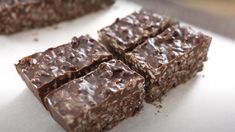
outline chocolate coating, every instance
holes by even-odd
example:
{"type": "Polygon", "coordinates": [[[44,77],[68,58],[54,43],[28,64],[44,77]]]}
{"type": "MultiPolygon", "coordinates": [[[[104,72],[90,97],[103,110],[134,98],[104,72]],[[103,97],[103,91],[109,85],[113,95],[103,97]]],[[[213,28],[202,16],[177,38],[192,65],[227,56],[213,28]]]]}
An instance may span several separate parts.
{"type": "Polygon", "coordinates": [[[1,0],[0,3],[0,34],[9,34],[24,30],[52,25],[62,21],[74,19],[75,18],[104,8],[113,4],[115,0],[1,0]]]}
{"type": "Polygon", "coordinates": [[[87,36],[82,36],[78,38],[74,37],[71,43],[59,46],[55,48],[51,48],[43,52],[36,53],[30,56],[24,58],[20,60],[16,67],[18,71],[22,77],[29,85],[33,92],[43,100],[44,96],[48,94],[51,90],[58,87],[64,83],[70,80],[81,76],[94,69],[97,65],[103,61],[109,60],[112,56],[103,46],[93,39],[87,36]]]}
{"type": "Polygon", "coordinates": [[[34,93],[45,105],[54,119],[67,131],[72,132],[100,132],[110,129],[116,125],[121,121],[136,114],[143,106],[143,98],[148,102],[160,99],[167,91],[187,81],[196,75],[203,67],[203,62],[207,60],[207,54],[211,41],[211,37],[194,31],[190,28],[185,27],[173,22],[166,17],[162,17],[154,13],[147,12],[142,10],[134,13],[122,19],[118,19],[111,25],[102,29],[98,32],[101,40],[114,55],[118,56],[134,70],[134,72],[122,62],[114,59],[110,60],[112,56],[103,46],[88,36],[74,37],[70,43],[46,50],[24,58],[16,65],[16,68],[22,78],[34,93]]]}
{"type": "Polygon", "coordinates": [[[118,54],[122,54],[128,51],[129,51],[133,50],[136,46],[142,42],[148,37],[155,36],[155,35],[160,33],[166,28],[169,23],[169,18],[161,16],[155,13],[148,12],[143,10],[140,10],[140,11],[132,13],[132,14],[125,17],[121,19],[118,18],[113,24],[102,29],[98,32],[101,40],[111,51],[115,50],[118,54]]]}
{"type": "Polygon", "coordinates": [[[150,102],[156,99],[162,95],[167,91],[172,88],[180,84],[185,82],[191,78],[196,75],[197,72],[201,71],[203,66],[203,62],[206,61],[208,49],[211,41],[211,38],[201,33],[197,33],[190,28],[179,26],[181,25],[173,25],[165,30],[164,32],[156,36],[157,37],[147,39],[144,43],[140,45],[131,52],[126,54],[125,59],[126,62],[140,73],[146,78],[146,83],[147,101],[150,102]]]}
{"type": "Polygon", "coordinates": [[[81,78],[73,80],[57,89],[49,94],[46,98],[47,105],[53,116],[67,131],[100,131],[104,130],[109,129],[114,126],[121,120],[136,113],[142,106],[144,95],[144,78],[132,70],[120,61],[115,60],[111,60],[111,61],[100,64],[98,68],[92,72],[81,78]]]}
{"type": "Polygon", "coordinates": [[[44,1],[42,0],[1,0],[0,3],[0,5],[5,5],[3,4],[8,5],[13,5],[19,3],[31,2],[44,1]]]}
{"type": "Polygon", "coordinates": [[[194,32],[191,28],[181,27],[178,24],[167,29],[161,34],[154,38],[150,38],[134,50],[133,50],[132,54],[137,58],[140,63],[147,63],[154,69],[159,67],[162,65],[167,64],[174,59],[186,53],[190,50],[203,43],[204,38],[203,34],[198,33],[194,32]]]}

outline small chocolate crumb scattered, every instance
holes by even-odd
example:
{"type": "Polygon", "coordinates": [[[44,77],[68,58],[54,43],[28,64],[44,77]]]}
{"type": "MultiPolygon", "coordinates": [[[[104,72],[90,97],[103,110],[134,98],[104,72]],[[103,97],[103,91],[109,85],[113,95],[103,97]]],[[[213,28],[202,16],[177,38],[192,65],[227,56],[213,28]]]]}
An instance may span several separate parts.
{"type": "Polygon", "coordinates": [[[40,40],[37,38],[32,39],[36,42],[38,42],[40,40]]]}
{"type": "Polygon", "coordinates": [[[155,101],[152,103],[157,109],[158,114],[160,111],[159,109],[163,108],[162,107],[162,106],[161,102],[157,101],[155,101]]]}
{"type": "Polygon", "coordinates": [[[202,77],[204,78],[205,76],[203,73],[202,77]]]}

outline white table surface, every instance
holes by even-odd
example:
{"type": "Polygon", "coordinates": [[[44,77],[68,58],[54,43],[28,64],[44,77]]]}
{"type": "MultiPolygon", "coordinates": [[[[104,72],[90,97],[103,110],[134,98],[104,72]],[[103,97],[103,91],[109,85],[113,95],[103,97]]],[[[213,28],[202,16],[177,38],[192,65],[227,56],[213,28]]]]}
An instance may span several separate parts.
{"type": "MultiPolygon", "coordinates": [[[[181,85],[175,89],[171,90],[163,100],[162,104],[163,108],[157,113],[158,109],[152,105],[145,104],[144,109],[135,117],[127,119],[111,130],[110,132],[199,132],[235,132],[235,42],[224,37],[206,31],[202,31],[214,37],[209,52],[209,58],[205,65],[203,72],[201,72],[194,78],[185,84],[181,85]]],[[[63,132],[64,130],[52,119],[48,113],[28,89],[15,70],[14,64],[23,57],[39,51],[43,51],[50,47],[69,42],[73,36],[78,36],[84,34],[88,34],[97,38],[96,31],[114,21],[116,17],[122,17],[132,12],[141,8],[141,6],[124,1],[118,1],[114,6],[108,9],[94,13],[72,21],[63,23],[58,25],[58,29],[54,29],[55,26],[29,31],[8,36],[0,36],[0,79],[1,83],[0,88],[0,132],[63,132]],[[33,40],[37,38],[38,42],[33,40]]]]}

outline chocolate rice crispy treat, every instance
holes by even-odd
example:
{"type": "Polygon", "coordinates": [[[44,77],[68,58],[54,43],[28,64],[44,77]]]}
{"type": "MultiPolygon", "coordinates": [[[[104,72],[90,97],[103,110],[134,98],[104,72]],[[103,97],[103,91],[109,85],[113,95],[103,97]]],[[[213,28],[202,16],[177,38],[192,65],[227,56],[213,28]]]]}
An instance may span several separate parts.
{"type": "Polygon", "coordinates": [[[155,13],[148,12],[143,10],[139,10],[141,11],[135,12],[121,19],[117,18],[115,22],[109,26],[106,27],[98,31],[100,41],[105,44],[107,48],[119,58],[121,57],[122,58],[126,52],[131,51],[149,37],[155,36],[160,33],[170,24],[170,20],[168,17],[164,17],[159,15],[155,13]]]}
{"type": "Polygon", "coordinates": [[[72,42],[54,48],[50,48],[43,52],[39,52],[24,58],[20,60],[18,64],[16,64],[16,68],[20,76],[35,95],[42,103],[45,96],[52,90],[57,88],[63,84],[69,81],[82,76],[86,74],[97,67],[102,62],[110,60],[112,56],[102,45],[93,39],[87,36],[80,36],[79,38],[75,37],[72,40],[72,42]]]}
{"type": "Polygon", "coordinates": [[[144,43],[140,45],[135,49],[132,52],[126,53],[125,58],[126,62],[134,69],[144,76],[146,80],[146,88],[145,86],[146,94],[146,101],[149,102],[159,99],[169,90],[175,87],[180,84],[184,83],[191,78],[195,76],[197,72],[201,71],[203,68],[203,62],[207,60],[207,54],[209,46],[211,42],[211,37],[205,35],[201,33],[194,32],[191,28],[183,27],[179,25],[175,25],[168,28],[161,34],[155,37],[147,39],[144,43]]]}
{"type": "Polygon", "coordinates": [[[63,21],[73,19],[80,16],[96,11],[111,5],[114,3],[114,0],[1,0],[0,3],[0,34],[9,34],[13,33],[27,29],[42,27],[54,24],[63,21]]]}
{"type": "Polygon", "coordinates": [[[132,70],[122,62],[113,59],[108,62],[105,62],[99,65],[99,67],[90,73],[85,76],[78,79],[73,80],[50,93],[45,99],[46,104],[53,118],[63,127],[70,132],[101,132],[110,129],[115,126],[121,121],[131,116],[133,116],[140,111],[143,106],[144,94],[144,78],[132,70]]]}

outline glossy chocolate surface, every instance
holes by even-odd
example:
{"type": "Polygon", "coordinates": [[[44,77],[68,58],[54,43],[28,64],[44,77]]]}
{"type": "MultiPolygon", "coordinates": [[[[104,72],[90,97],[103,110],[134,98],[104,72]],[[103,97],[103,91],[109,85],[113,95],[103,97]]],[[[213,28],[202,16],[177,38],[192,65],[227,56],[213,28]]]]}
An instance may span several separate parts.
{"type": "Polygon", "coordinates": [[[117,44],[123,51],[129,51],[132,49],[141,42],[145,40],[142,40],[147,37],[153,36],[163,31],[165,28],[169,23],[169,18],[161,16],[155,13],[148,12],[143,10],[137,12],[135,12],[121,19],[117,18],[115,22],[111,25],[104,28],[100,30],[100,33],[109,37],[111,37],[108,39],[113,39],[117,44]]]}
{"type": "MultiPolygon", "coordinates": [[[[74,130],[77,128],[83,130],[79,121],[77,120],[82,120],[82,122],[86,122],[85,124],[89,126],[92,121],[98,121],[98,123],[108,122],[104,120],[97,120],[100,118],[93,118],[92,115],[98,117],[101,113],[101,118],[110,114],[114,117],[109,121],[115,120],[119,121],[121,117],[117,117],[117,119],[114,119],[116,116],[111,114],[118,109],[122,110],[125,106],[127,109],[132,106],[131,104],[127,105],[127,106],[120,102],[125,98],[135,102],[135,101],[131,99],[131,95],[139,94],[136,99],[143,98],[143,94],[144,78],[132,70],[120,61],[114,60],[110,60],[109,62],[105,62],[99,65],[97,69],[83,77],[78,79],[73,80],[57,89],[49,94],[46,98],[47,106],[54,113],[54,118],[59,119],[59,121],[62,125],[66,125],[67,129],[74,130]],[[109,108],[109,113],[105,112],[104,114],[101,110],[104,104],[109,107],[105,111],[109,108]],[[90,110],[97,108],[99,108],[93,112],[97,114],[93,115],[90,110]],[[90,112],[89,118],[83,118],[90,112]],[[119,105],[124,107],[115,108],[119,105]],[[88,119],[92,118],[91,121],[88,119]]],[[[90,128],[86,128],[86,130],[89,130],[95,126],[90,126],[90,128]]],[[[97,131],[102,128],[95,128],[97,131]]],[[[138,105],[133,107],[139,107],[138,105]]]]}
{"type": "Polygon", "coordinates": [[[102,63],[96,70],[85,76],[81,78],[73,80],[70,82],[62,86],[57,90],[52,93],[47,97],[48,105],[50,105],[54,106],[58,111],[63,110],[64,113],[72,114],[70,110],[74,110],[80,113],[81,109],[84,109],[97,106],[108,98],[112,98],[113,95],[117,93],[126,89],[127,90],[133,87],[128,87],[129,83],[130,84],[137,79],[139,81],[143,80],[140,75],[139,75],[133,71],[129,70],[131,69],[122,63],[122,62],[114,60],[110,60],[112,61],[102,63]],[[67,106],[72,106],[69,108],[65,106],[67,106]]]}
{"type": "Polygon", "coordinates": [[[129,65],[131,67],[140,73],[145,77],[146,81],[145,87],[146,93],[146,102],[152,102],[155,100],[159,100],[166,92],[180,84],[184,83],[193,77],[202,70],[203,66],[203,62],[207,60],[208,49],[210,45],[211,41],[211,37],[205,35],[194,31],[189,27],[184,27],[178,24],[176,24],[168,28],[162,33],[152,38],[148,38],[145,42],[138,46],[131,52],[125,54],[125,60],[129,65]]]}
{"type": "Polygon", "coordinates": [[[133,53],[137,60],[138,59],[140,63],[146,63],[152,66],[152,68],[157,68],[161,66],[162,65],[167,64],[174,59],[178,57],[183,55],[185,53],[199,45],[203,43],[205,39],[203,35],[204,34],[197,33],[190,28],[188,27],[183,27],[179,25],[176,25],[166,29],[163,33],[154,38],[150,38],[131,52],[133,53]]]}
{"type": "Polygon", "coordinates": [[[79,73],[83,70],[88,67],[88,73],[90,68],[97,63],[110,59],[112,55],[102,46],[98,42],[91,38],[87,36],[82,36],[78,38],[74,37],[71,43],[59,46],[55,48],[50,48],[43,52],[36,53],[30,56],[24,58],[20,60],[16,67],[27,79],[34,89],[38,89],[46,87],[53,87],[55,88],[59,86],[58,83],[53,82],[56,80],[61,80],[66,79],[67,81],[86,73],[79,73]]]}

